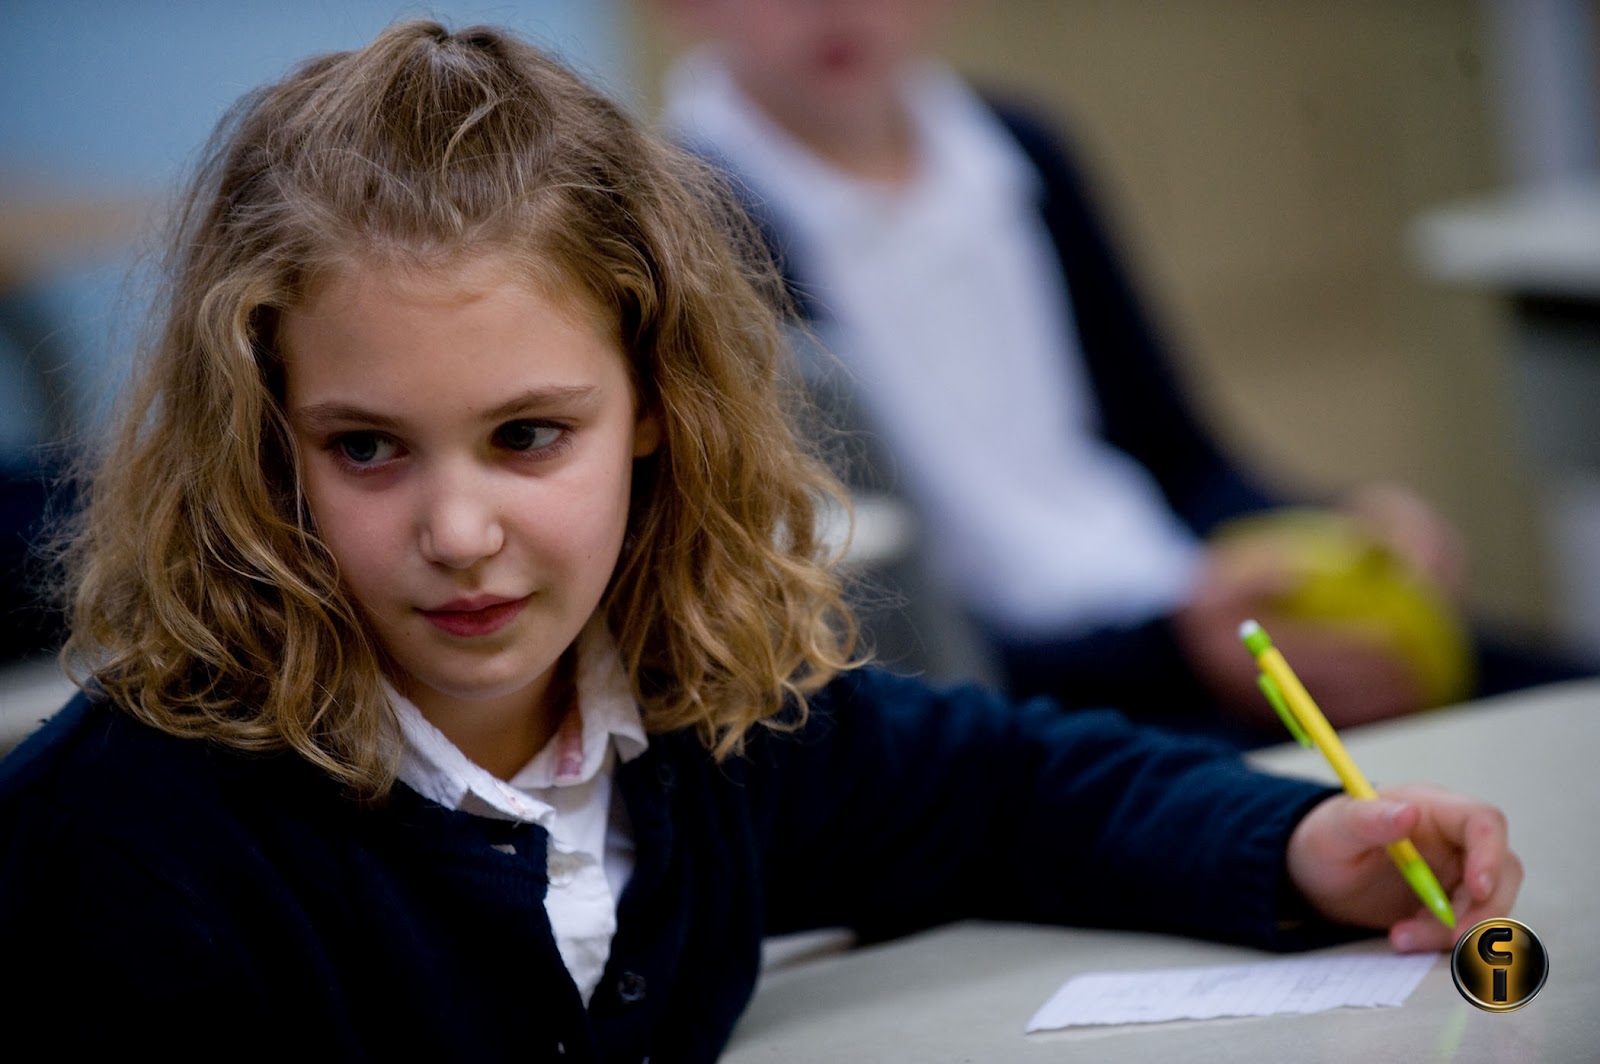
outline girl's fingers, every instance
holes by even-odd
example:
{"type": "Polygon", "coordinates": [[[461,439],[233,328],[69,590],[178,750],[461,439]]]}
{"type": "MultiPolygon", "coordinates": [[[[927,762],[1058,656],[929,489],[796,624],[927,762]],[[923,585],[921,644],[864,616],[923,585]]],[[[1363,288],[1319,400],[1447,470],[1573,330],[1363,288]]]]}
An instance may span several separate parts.
{"type": "Polygon", "coordinates": [[[1416,826],[1420,815],[1415,804],[1395,799],[1382,797],[1372,801],[1341,798],[1332,803],[1336,815],[1330,817],[1327,855],[1342,863],[1358,859],[1405,836],[1416,826]]]}
{"type": "Polygon", "coordinates": [[[1423,907],[1391,927],[1389,938],[1395,949],[1405,952],[1451,948],[1459,935],[1483,919],[1508,914],[1521,886],[1524,874],[1522,864],[1509,847],[1506,819],[1500,810],[1488,804],[1451,793],[1418,788],[1398,788],[1384,792],[1385,800],[1406,799],[1406,803],[1421,807],[1427,822],[1418,829],[1417,841],[1428,849],[1455,851],[1461,870],[1459,881],[1446,883],[1458,921],[1454,930],[1445,927],[1423,907]]]}
{"type": "MultiPolygon", "coordinates": [[[[1427,832],[1441,844],[1457,851],[1462,869],[1460,882],[1472,902],[1481,905],[1498,896],[1506,896],[1508,883],[1503,882],[1508,868],[1517,861],[1510,850],[1506,818],[1500,810],[1486,803],[1450,793],[1434,792],[1426,797],[1427,832]]],[[[1510,886],[1509,896],[1513,897],[1520,882],[1520,864],[1518,877],[1510,886]]]]}

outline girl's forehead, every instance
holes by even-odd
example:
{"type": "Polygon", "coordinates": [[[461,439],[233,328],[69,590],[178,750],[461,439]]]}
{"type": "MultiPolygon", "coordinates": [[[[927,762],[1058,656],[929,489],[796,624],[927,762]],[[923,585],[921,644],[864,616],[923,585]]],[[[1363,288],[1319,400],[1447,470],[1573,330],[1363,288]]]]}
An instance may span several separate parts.
{"type": "Polygon", "coordinates": [[[566,271],[551,263],[491,252],[425,258],[419,255],[379,254],[372,253],[348,257],[318,272],[307,285],[296,309],[312,311],[334,305],[356,293],[374,293],[420,305],[449,305],[473,299],[487,290],[509,285],[526,289],[561,308],[588,316],[606,317],[599,302],[566,271]]]}
{"type": "Polygon", "coordinates": [[[633,388],[638,386],[638,369],[619,341],[619,320],[573,283],[553,281],[549,270],[533,270],[505,255],[480,255],[430,263],[370,258],[350,261],[320,275],[301,301],[285,309],[276,337],[290,399],[332,382],[347,390],[355,379],[401,388],[400,377],[425,386],[436,398],[451,390],[450,367],[490,373],[498,380],[480,382],[492,386],[517,378],[526,388],[528,374],[574,372],[573,352],[582,349],[619,362],[633,388]]]}
{"type": "Polygon", "coordinates": [[[298,298],[285,308],[287,314],[304,319],[340,316],[356,303],[374,300],[425,310],[433,308],[443,311],[466,304],[491,291],[515,287],[531,293],[560,314],[593,327],[620,340],[621,321],[613,302],[598,297],[569,270],[544,258],[491,252],[430,257],[408,254],[363,254],[344,257],[318,271],[302,286],[298,298]]]}

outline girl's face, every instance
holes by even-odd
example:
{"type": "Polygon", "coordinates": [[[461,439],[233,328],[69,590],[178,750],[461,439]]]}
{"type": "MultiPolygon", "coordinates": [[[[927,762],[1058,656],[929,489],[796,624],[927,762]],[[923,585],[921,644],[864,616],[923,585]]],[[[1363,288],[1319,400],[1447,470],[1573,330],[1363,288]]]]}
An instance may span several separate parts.
{"type": "Polygon", "coordinates": [[[396,685],[450,738],[531,720],[544,735],[556,724],[550,683],[553,667],[597,608],[618,558],[628,518],[632,462],[658,445],[657,422],[639,413],[624,356],[608,323],[584,301],[541,291],[501,259],[487,258],[447,272],[351,271],[332,277],[304,305],[284,313],[281,329],[288,419],[299,450],[303,486],[317,529],[339,564],[342,578],[394,666],[396,685]]]}

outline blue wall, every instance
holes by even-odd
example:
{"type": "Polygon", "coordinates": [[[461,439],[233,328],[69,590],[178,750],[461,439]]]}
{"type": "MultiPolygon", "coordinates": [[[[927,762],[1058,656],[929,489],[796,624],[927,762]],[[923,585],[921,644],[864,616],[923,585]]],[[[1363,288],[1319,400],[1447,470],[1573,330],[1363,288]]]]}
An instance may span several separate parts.
{"type": "Polygon", "coordinates": [[[626,89],[615,7],[611,0],[523,0],[519,3],[469,3],[405,4],[387,0],[4,0],[0,37],[0,171],[19,169],[76,185],[118,189],[164,183],[184,166],[226,108],[244,92],[285,72],[295,61],[317,52],[358,46],[396,18],[430,16],[458,28],[480,21],[506,25],[550,48],[598,83],[620,92],[626,89]]]}
{"type": "MultiPolygon", "coordinates": [[[[433,16],[458,29],[481,21],[508,26],[557,53],[596,84],[626,99],[630,91],[626,55],[613,0],[523,0],[517,3],[445,2],[428,5],[377,0],[0,0],[0,199],[7,210],[37,199],[165,201],[222,114],[242,93],[277,77],[309,54],[361,45],[392,20],[433,16]]],[[[45,434],[41,387],[23,368],[19,345],[49,353],[59,389],[70,395],[81,419],[94,416],[119,379],[144,309],[132,245],[100,249],[92,258],[32,275],[23,285],[0,292],[0,314],[45,322],[45,333],[31,327],[0,336],[0,462],[25,451],[45,434]]]]}

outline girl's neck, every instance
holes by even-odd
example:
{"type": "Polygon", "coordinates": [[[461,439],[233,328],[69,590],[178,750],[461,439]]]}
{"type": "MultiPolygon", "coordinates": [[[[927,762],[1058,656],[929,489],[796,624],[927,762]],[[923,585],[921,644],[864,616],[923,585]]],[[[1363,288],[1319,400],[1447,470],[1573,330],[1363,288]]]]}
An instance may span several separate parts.
{"type": "Polygon", "coordinates": [[[574,650],[569,648],[535,686],[495,699],[467,702],[423,697],[407,692],[424,716],[470,760],[500,780],[509,780],[540,752],[555,735],[566,715],[576,709],[574,650]]]}

